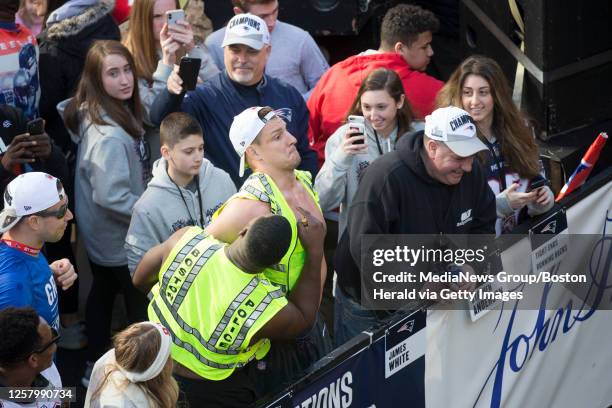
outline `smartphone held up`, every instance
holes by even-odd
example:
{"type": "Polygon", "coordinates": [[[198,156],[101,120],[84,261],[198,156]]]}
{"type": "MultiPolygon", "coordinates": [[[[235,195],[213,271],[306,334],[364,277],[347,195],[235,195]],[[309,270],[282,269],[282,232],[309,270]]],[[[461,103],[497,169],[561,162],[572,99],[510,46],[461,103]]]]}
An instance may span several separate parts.
{"type": "MultiPolygon", "coordinates": [[[[348,120],[349,130],[354,131],[353,136],[365,135],[365,120],[363,116],[353,115],[349,115],[348,120]]],[[[364,144],[366,139],[362,138],[362,139],[357,140],[352,144],[364,144]]]]}
{"type": "Polygon", "coordinates": [[[186,57],[182,57],[180,61],[179,70],[178,74],[183,82],[183,90],[190,91],[195,89],[196,87],[201,63],[201,59],[197,58],[186,57]]]}
{"type": "Polygon", "coordinates": [[[166,12],[166,19],[168,26],[177,25],[178,21],[185,20],[185,14],[184,10],[180,9],[176,9],[178,10],[170,10],[166,12]]]}
{"type": "Polygon", "coordinates": [[[37,118],[32,120],[27,123],[27,131],[30,135],[43,134],[44,132],[44,128],[45,120],[41,118],[37,118]]]}

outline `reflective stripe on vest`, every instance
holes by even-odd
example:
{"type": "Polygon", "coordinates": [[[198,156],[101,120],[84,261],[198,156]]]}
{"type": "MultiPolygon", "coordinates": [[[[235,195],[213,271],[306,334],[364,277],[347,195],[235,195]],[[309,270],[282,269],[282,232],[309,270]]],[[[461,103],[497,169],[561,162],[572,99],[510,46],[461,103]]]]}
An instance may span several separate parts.
{"type": "MultiPolygon", "coordinates": [[[[283,215],[291,223],[292,237],[288,251],[282,258],[280,263],[264,270],[265,276],[272,282],[280,287],[285,294],[295,286],[303,268],[305,260],[305,252],[298,238],[297,221],[293,211],[270,177],[262,173],[253,173],[245,182],[238,192],[227,201],[215,214],[214,218],[223,211],[224,206],[232,199],[239,198],[262,201],[269,204],[272,214],[283,215]]],[[[304,187],[318,207],[318,196],[312,185],[311,178],[306,171],[294,170],[296,177],[304,187]]]]}
{"type": "Polygon", "coordinates": [[[149,307],[150,320],[158,321],[168,328],[172,334],[174,345],[171,353],[174,359],[202,377],[215,380],[226,378],[235,368],[242,367],[254,358],[263,358],[269,349],[269,341],[262,339],[250,347],[246,346],[253,335],[287,303],[281,290],[267,282],[263,275],[243,273],[226,258],[223,245],[211,237],[207,239],[199,227],[192,227],[183,235],[166,260],[160,271],[161,281],[153,290],[154,297],[149,307]]]}

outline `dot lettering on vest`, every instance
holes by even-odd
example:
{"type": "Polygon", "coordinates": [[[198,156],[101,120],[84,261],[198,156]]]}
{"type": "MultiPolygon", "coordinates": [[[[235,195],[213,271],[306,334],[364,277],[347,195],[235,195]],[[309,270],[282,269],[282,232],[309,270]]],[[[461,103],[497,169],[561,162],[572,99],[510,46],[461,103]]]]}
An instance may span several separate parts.
{"type": "Polygon", "coordinates": [[[218,344],[219,349],[228,349],[235,340],[237,335],[244,324],[245,320],[254,310],[256,306],[255,302],[251,299],[247,299],[246,301],[241,304],[235,314],[235,316],[228,324],[224,331],[224,333],[221,338],[223,339],[218,344]]]}

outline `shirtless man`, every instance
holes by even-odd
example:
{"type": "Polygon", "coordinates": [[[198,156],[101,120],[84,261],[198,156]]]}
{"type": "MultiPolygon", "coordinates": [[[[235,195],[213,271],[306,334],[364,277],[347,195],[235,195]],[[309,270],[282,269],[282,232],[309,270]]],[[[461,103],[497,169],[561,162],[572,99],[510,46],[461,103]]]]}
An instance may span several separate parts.
{"type": "MultiPolygon", "coordinates": [[[[233,146],[240,158],[240,177],[247,166],[254,172],[237,192],[216,213],[206,231],[217,239],[229,243],[233,242],[245,226],[254,218],[272,213],[284,216],[292,226],[292,240],[288,251],[278,264],[264,271],[264,275],[286,293],[292,290],[303,268],[306,254],[298,237],[296,222],[306,222],[297,208],[302,207],[323,223],[323,217],[312,184],[312,177],[308,172],[296,170],[301,160],[296,147],[296,139],[287,131],[285,122],[269,107],[253,107],[245,110],[234,118],[229,134],[233,146]]],[[[277,386],[294,377],[328,352],[332,346],[323,322],[320,317],[313,330],[304,334],[303,338],[293,342],[273,343],[271,351],[267,358],[267,363],[259,366],[267,372],[262,385],[265,391],[271,391],[270,387],[277,386]],[[296,358],[280,357],[288,353],[294,354],[296,358]],[[296,342],[301,342],[301,350],[298,354],[296,342]]],[[[323,259],[321,267],[321,282],[325,282],[326,266],[323,259]]]]}

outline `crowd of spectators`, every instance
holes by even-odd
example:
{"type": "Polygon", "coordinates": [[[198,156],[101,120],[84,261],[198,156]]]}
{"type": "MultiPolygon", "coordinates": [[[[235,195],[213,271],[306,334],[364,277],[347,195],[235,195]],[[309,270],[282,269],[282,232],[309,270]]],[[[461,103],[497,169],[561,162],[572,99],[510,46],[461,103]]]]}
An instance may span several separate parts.
{"type": "MultiPolygon", "coordinates": [[[[330,66],[309,32],[279,20],[279,0],[227,0],[234,13],[227,26],[212,33],[201,1],[155,0],[4,0],[0,6],[0,205],[0,387],[48,387],[77,386],[63,383],[54,358],[57,348],[87,349],[82,371],[86,407],[246,406],[296,380],[333,348],[383,320],[392,311],[374,312],[361,305],[361,241],[363,234],[506,234],[526,218],[547,212],[553,206],[553,193],[547,185],[531,190],[530,184],[546,178],[539,159],[534,130],[512,102],[509,85],[497,62],[484,56],[470,56],[458,66],[446,83],[424,73],[434,54],[432,39],[441,24],[432,12],[415,5],[400,4],[387,11],[382,22],[379,49],[367,50],[330,66]],[[112,337],[113,306],[118,294],[124,301],[129,326],[112,337]],[[92,274],[83,322],[79,320],[78,275],[92,274]],[[199,61],[195,90],[187,89],[188,73],[179,68],[186,59],[199,61]],[[76,264],[73,243],[82,242],[88,260],[85,265],[76,264]],[[167,21],[167,14],[184,7],[186,12],[178,21],[167,21]],[[353,116],[362,117],[357,127],[348,118],[353,116]]],[[[0,406],[24,406],[1,400],[0,406]]]]}

